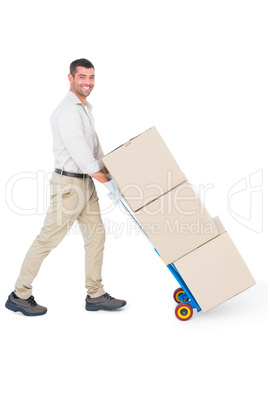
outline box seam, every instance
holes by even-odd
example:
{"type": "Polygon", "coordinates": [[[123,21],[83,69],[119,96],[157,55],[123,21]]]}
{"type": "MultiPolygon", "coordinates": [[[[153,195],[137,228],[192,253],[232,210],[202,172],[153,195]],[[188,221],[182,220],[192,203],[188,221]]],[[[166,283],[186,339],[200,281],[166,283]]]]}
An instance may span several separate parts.
{"type": "Polygon", "coordinates": [[[179,261],[180,259],[193,252],[201,247],[202,247],[206,244],[212,241],[223,234],[226,233],[226,229],[224,232],[218,234],[214,237],[208,240],[199,246],[188,252],[180,257],[171,263],[174,263],[175,261],[179,261]]]}
{"type": "MultiPolygon", "coordinates": [[[[163,193],[159,196],[156,198],[155,198],[146,204],[145,204],[141,207],[134,211],[133,212],[135,213],[139,211],[145,207],[149,205],[165,195],[172,191],[176,188],[180,186],[186,182],[187,182],[187,179],[184,180],[184,181],[179,184],[176,185],[169,190],[164,193],[163,193]]],[[[184,176],[184,172],[182,172],[184,176]]]]}

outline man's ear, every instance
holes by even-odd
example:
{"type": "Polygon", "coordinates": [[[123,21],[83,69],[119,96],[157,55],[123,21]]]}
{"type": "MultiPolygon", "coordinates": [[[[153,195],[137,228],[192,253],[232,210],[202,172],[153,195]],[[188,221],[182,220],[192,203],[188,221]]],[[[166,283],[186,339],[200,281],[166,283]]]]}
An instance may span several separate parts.
{"type": "Polygon", "coordinates": [[[71,85],[73,82],[73,78],[72,74],[68,74],[68,78],[71,85]]]}

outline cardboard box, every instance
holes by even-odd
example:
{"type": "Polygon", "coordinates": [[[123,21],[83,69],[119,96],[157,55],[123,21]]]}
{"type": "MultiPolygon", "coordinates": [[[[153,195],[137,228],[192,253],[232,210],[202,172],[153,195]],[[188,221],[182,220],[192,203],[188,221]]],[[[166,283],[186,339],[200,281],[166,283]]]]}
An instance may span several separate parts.
{"type": "Polygon", "coordinates": [[[102,158],[104,164],[109,171],[130,207],[132,211],[136,211],[155,199],[166,193],[186,180],[184,175],[167,147],[155,127],[153,127],[119,147],[102,158]]]}
{"type": "Polygon", "coordinates": [[[216,225],[195,193],[189,182],[186,181],[169,192],[163,195],[147,205],[135,213],[135,217],[147,235],[165,263],[167,265],[200,246],[219,234],[216,225]]]}
{"type": "Polygon", "coordinates": [[[214,218],[213,219],[213,220],[217,228],[219,234],[221,234],[225,232],[226,232],[226,230],[221,221],[219,217],[218,216],[214,218]]]}
{"type": "Polygon", "coordinates": [[[174,262],[175,266],[178,270],[203,312],[207,311],[222,303],[254,285],[255,281],[241,256],[218,218],[214,221],[217,226],[220,234],[210,241],[174,262]]]}

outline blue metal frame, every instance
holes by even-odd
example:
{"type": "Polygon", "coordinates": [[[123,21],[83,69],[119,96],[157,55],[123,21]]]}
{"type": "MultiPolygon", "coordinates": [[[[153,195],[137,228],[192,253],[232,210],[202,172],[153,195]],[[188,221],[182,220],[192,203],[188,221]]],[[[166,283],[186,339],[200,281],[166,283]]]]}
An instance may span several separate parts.
{"type": "MultiPolygon", "coordinates": [[[[200,307],[193,296],[188,287],[184,281],[173,263],[168,265],[167,266],[167,267],[173,275],[181,287],[184,291],[184,293],[180,295],[179,295],[178,299],[183,303],[186,295],[188,299],[186,303],[190,305],[192,308],[196,308],[197,312],[202,311],[200,307]]],[[[130,211],[130,210],[126,201],[119,198],[118,200],[127,213],[131,218],[139,227],[141,231],[145,236],[152,246],[152,244],[146,233],[145,233],[143,229],[136,219],[134,217],[130,211]]],[[[156,249],[154,248],[157,254],[161,257],[156,249]]]]}
{"type": "Polygon", "coordinates": [[[178,271],[174,265],[175,264],[168,264],[167,267],[173,275],[185,293],[180,295],[179,295],[178,299],[183,303],[186,295],[188,299],[186,303],[190,305],[192,308],[196,308],[198,313],[201,309],[197,302],[190,291],[188,287],[182,278],[178,271]]]}
{"type": "MultiPolygon", "coordinates": [[[[167,266],[167,267],[175,278],[181,287],[184,291],[184,293],[180,295],[179,295],[178,299],[183,303],[186,295],[188,299],[186,303],[190,305],[192,308],[196,308],[198,313],[201,309],[191,292],[188,287],[179,273],[177,269],[173,263],[172,263],[168,265],[167,266]]],[[[160,256],[156,249],[155,248],[156,253],[160,256]]]]}

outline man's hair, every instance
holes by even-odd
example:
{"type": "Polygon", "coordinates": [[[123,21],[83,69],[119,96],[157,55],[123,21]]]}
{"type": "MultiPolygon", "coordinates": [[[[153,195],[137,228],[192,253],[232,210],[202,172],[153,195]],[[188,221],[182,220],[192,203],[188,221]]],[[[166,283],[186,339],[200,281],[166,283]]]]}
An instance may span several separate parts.
{"type": "Polygon", "coordinates": [[[83,58],[73,61],[70,65],[70,74],[74,77],[76,72],[76,68],[79,66],[87,68],[93,68],[94,70],[94,65],[88,60],[83,58]]]}

